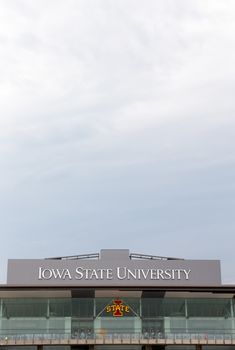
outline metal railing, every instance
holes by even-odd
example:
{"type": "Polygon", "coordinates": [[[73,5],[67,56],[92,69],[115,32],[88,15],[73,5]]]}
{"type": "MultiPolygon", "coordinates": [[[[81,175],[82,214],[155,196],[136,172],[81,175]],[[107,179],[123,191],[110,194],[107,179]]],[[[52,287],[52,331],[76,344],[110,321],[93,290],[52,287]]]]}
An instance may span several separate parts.
{"type": "Polygon", "coordinates": [[[205,332],[175,333],[169,332],[161,333],[161,332],[153,334],[145,332],[131,333],[125,332],[121,333],[109,332],[102,332],[90,334],[82,333],[78,334],[72,333],[45,333],[41,332],[26,334],[28,333],[23,334],[11,333],[8,332],[0,334],[0,345],[9,344],[77,344],[81,343],[94,344],[98,343],[101,344],[108,344],[123,343],[134,344],[138,343],[143,344],[155,343],[156,344],[206,344],[235,344],[235,333],[230,333],[226,332],[222,333],[216,333],[212,330],[205,332]]]}

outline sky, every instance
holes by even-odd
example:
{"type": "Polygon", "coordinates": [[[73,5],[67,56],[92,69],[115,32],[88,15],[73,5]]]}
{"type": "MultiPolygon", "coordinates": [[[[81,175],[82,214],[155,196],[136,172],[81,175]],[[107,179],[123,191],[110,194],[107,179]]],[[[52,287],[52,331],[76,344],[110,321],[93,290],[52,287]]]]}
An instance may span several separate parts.
{"type": "Polygon", "coordinates": [[[235,65],[235,0],[73,0],[0,0],[0,7],[0,282],[5,283],[8,258],[40,258],[95,253],[105,248],[127,248],[133,253],[178,257],[188,259],[220,259],[224,283],[235,283],[235,65]]]}

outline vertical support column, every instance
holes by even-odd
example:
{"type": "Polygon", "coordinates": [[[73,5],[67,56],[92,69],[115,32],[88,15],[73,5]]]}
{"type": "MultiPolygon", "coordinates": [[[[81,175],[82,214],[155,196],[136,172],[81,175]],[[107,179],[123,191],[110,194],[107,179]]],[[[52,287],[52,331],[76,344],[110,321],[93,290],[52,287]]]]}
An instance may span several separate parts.
{"type": "Polygon", "coordinates": [[[140,296],[139,301],[139,316],[140,322],[139,326],[140,326],[139,330],[137,330],[139,339],[140,339],[143,331],[142,319],[143,321],[142,314],[142,299],[140,296]]]}
{"type": "Polygon", "coordinates": [[[234,312],[234,299],[231,299],[230,303],[231,313],[231,323],[232,331],[231,338],[234,339],[235,337],[235,327],[234,312]]]}
{"type": "Polygon", "coordinates": [[[185,323],[186,327],[186,333],[188,333],[188,306],[187,299],[185,299],[185,311],[186,325],[185,323]]]}
{"type": "Polygon", "coordinates": [[[96,321],[96,298],[94,294],[93,301],[93,317],[92,332],[92,338],[95,339],[96,337],[96,326],[95,321],[96,323],[95,319],[96,321]]]}
{"type": "MultiPolygon", "coordinates": [[[[46,318],[46,327],[47,333],[49,333],[50,323],[50,302],[48,297],[47,301],[47,305],[46,318]]],[[[42,350],[41,348],[40,350],[42,350]]]]}
{"type": "Polygon", "coordinates": [[[3,300],[1,297],[0,304],[0,332],[2,332],[2,324],[3,310],[3,300]]]}
{"type": "Polygon", "coordinates": [[[3,300],[1,297],[0,310],[0,316],[2,319],[3,313],[3,300]]]}
{"type": "Polygon", "coordinates": [[[96,299],[94,296],[93,301],[93,317],[95,320],[96,316],[96,299]]]}

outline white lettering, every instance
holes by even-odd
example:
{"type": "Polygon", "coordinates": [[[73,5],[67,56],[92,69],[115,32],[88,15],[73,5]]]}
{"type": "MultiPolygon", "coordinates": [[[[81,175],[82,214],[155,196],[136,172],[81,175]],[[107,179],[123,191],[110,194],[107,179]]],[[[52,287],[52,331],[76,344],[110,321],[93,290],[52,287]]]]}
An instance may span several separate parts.
{"type": "Polygon", "coordinates": [[[48,280],[52,278],[52,274],[53,275],[51,270],[49,269],[43,269],[42,272],[42,279],[48,280]]]}
{"type": "Polygon", "coordinates": [[[189,278],[189,274],[191,273],[191,269],[187,270],[183,270],[185,274],[186,280],[190,279],[189,278]]]}
{"type": "Polygon", "coordinates": [[[150,279],[152,280],[156,280],[157,278],[157,270],[155,269],[151,269],[150,272],[150,279]]]}
{"type": "Polygon", "coordinates": [[[120,268],[122,267],[117,267],[117,278],[123,280],[121,279],[125,279],[126,277],[127,271],[126,273],[127,268],[126,267],[120,268]]]}
{"type": "Polygon", "coordinates": [[[127,269],[128,279],[131,279],[131,276],[134,280],[135,279],[137,278],[137,274],[136,269],[133,271],[129,269],[127,269]]]}
{"type": "Polygon", "coordinates": [[[150,269],[147,269],[145,273],[144,269],[141,269],[142,274],[144,278],[144,279],[148,279],[147,278],[149,274],[150,269]]]}
{"type": "Polygon", "coordinates": [[[40,279],[41,281],[42,277],[42,267],[39,267],[39,274],[38,279],[40,279]]]}
{"type": "Polygon", "coordinates": [[[47,269],[47,268],[45,269],[41,267],[39,269],[39,277],[37,278],[41,279],[48,280],[52,278],[57,279],[61,279],[65,280],[66,278],[71,279],[72,279],[69,269],[47,269]]]}
{"type": "Polygon", "coordinates": [[[157,270],[157,277],[158,281],[160,278],[164,280],[164,277],[163,272],[165,272],[161,269],[157,269],[156,272],[157,270]]]}
{"type": "Polygon", "coordinates": [[[177,274],[177,279],[180,280],[181,278],[180,279],[181,275],[181,269],[177,269],[175,270],[177,274]]]}
{"type": "Polygon", "coordinates": [[[106,272],[106,278],[110,280],[113,279],[113,273],[112,269],[107,269],[106,272]]]}
{"type": "Polygon", "coordinates": [[[93,279],[94,276],[94,279],[99,279],[97,272],[94,268],[92,271],[91,269],[91,272],[89,276],[89,279],[93,279]]]}
{"type": "MultiPolygon", "coordinates": [[[[147,269],[120,267],[116,267],[116,278],[120,280],[142,280],[140,279],[149,280],[189,280],[191,272],[191,269],[165,269],[151,268],[147,269]]],[[[74,276],[71,275],[70,269],[66,268],[61,269],[57,268],[45,268],[40,266],[38,270],[38,280],[49,280],[53,279],[64,280],[73,280],[71,279],[80,280],[82,279],[87,280],[112,280],[114,277],[112,268],[103,268],[95,269],[79,267],[80,266],[76,267],[74,276]]]]}
{"type": "Polygon", "coordinates": [[[77,267],[75,271],[76,271],[76,274],[75,279],[79,280],[83,278],[83,268],[81,267],[77,267]]]}
{"type": "Polygon", "coordinates": [[[52,274],[55,279],[66,279],[67,276],[70,280],[71,278],[71,277],[70,273],[68,269],[63,269],[61,270],[57,269],[51,269],[52,274]]]}
{"type": "Polygon", "coordinates": [[[63,279],[66,279],[67,278],[71,280],[72,279],[69,269],[65,269],[65,270],[64,274],[63,279]]]}
{"type": "Polygon", "coordinates": [[[107,270],[105,269],[98,269],[98,271],[100,274],[100,279],[103,280],[105,271],[107,270]]]}
{"type": "Polygon", "coordinates": [[[168,280],[172,278],[171,273],[172,270],[168,269],[166,269],[165,272],[165,279],[168,280]]]}

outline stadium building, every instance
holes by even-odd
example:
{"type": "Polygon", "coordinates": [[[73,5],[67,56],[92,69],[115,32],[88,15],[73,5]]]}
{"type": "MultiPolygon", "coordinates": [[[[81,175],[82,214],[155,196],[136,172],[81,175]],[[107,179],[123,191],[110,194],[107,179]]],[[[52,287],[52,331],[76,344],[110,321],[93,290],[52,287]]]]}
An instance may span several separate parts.
{"type": "Polygon", "coordinates": [[[235,305],[234,300],[235,286],[221,284],[220,262],[213,260],[191,260],[136,254],[130,254],[128,249],[112,250],[105,249],[96,254],[61,257],[39,260],[16,260],[12,259],[8,261],[7,283],[0,286],[0,348],[5,349],[50,350],[60,349],[65,350],[123,350],[163,350],[207,350],[235,348],[235,305]]]}

